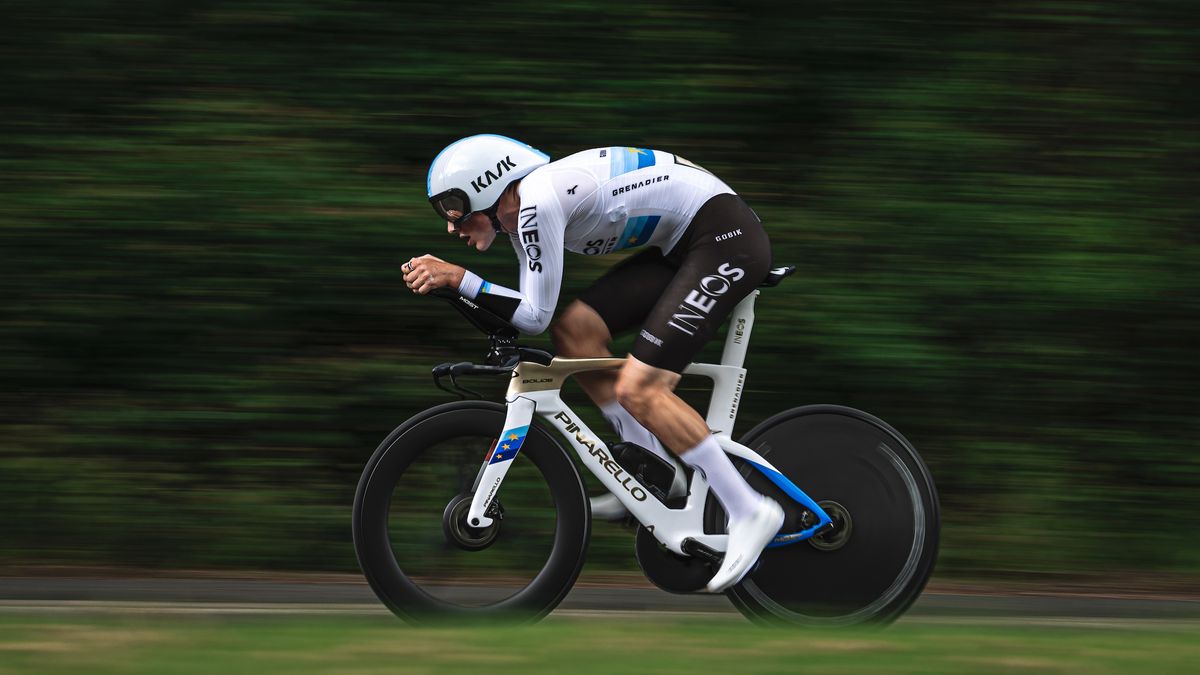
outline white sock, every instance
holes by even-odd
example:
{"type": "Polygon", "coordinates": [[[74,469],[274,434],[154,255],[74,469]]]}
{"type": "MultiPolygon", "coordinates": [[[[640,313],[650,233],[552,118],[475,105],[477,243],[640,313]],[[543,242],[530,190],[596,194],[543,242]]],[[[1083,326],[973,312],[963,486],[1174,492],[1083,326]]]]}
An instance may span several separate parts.
{"type": "Polygon", "coordinates": [[[752,488],[738,472],[722,449],[714,436],[710,435],[693,448],[682,454],[680,458],[686,463],[702,472],[711,489],[729,515],[730,521],[739,520],[753,513],[764,497],[752,488]]]}
{"type": "Polygon", "coordinates": [[[673,461],[670,455],[655,436],[638,421],[615,399],[599,406],[604,416],[623,441],[634,443],[648,450],[668,463],[673,465],[673,461]]]}

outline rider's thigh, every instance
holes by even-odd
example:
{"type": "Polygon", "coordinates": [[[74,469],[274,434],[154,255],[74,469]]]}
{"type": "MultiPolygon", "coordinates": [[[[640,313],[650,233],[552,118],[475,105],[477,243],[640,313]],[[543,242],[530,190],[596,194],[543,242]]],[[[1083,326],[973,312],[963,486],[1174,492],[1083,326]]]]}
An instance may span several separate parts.
{"type": "Polygon", "coordinates": [[[766,276],[771,266],[771,249],[766,233],[751,209],[737,195],[719,195],[710,200],[697,214],[688,232],[687,239],[669,257],[682,257],[681,267],[658,298],[635,339],[631,353],[645,364],[678,373],[688,365],[741,299],[750,294],[766,276]]]}
{"type": "Polygon", "coordinates": [[[617,336],[640,326],[654,306],[658,298],[677,273],[679,266],[678,261],[667,260],[658,248],[648,248],[624,260],[609,270],[580,294],[579,300],[594,310],[604,322],[611,336],[617,336]]]}

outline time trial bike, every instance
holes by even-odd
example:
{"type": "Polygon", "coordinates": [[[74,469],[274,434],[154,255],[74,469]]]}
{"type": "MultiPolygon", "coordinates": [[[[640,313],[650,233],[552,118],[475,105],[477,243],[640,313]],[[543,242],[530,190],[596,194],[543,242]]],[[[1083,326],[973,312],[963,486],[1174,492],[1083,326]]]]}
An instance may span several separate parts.
{"type": "MultiPolygon", "coordinates": [[[[432,369],[436,386],[466,397],[475,395],[458,381],[469,376],[507,377],[505,403],[469,399],[433,406],[402,423],[378,447],[362,472],[353,507],[353,540],[361,568],[377,597],[399,617],[415,622],[467,617],[536,620],[553,610],[572,588],[584,563],[591,527],[590,503],[576,465],[562,442],[637,521],[634,545],[637,562],[651,583],[675,593],[701,592],[720,565],[727,540],[725,514],[700,473],[677,461],[668,463],[633,443],[606,444],[559,396],[565,381],[575,373],[620,368],[624,358],[561,358],[516,343],[517,331],[507,322],[452,290],[435,290],[491,339],[485,363],[444,363],[432,369]]],[[[890,425],[862,411],[835,405],[806,405],[774,414],[735,441],[732,436],[747,373],[743,365],[754,321],[755,290],[733,309],[720,364],[692,363],[683,373],[710,378],[713,384],[706,420],[718,442],[751,485],[783,505],[786,521],[750,574],[725,593],[737,609],[754,620],[830,626],[892,622],[916,600],[934,568],[939,538],[939,503],[931,475],[914,447],[890,425]]],[[[794,267],[774,268],[762,287],[776,286],[794,267]]]]}

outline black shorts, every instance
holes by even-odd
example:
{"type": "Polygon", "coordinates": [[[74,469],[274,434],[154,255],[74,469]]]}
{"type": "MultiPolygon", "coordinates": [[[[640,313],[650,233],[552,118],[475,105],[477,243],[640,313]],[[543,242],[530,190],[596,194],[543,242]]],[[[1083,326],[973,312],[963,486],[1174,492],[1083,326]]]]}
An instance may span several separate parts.
{"type": "Polygon", "coordinates": [[[680,373],[694,358],[740,300],[754,290],[768,275],[772,260],[769,241],[758,217],[737,195],[725,194],[712,197],[702,206],[675,247],[666,255],[656,248],[647,249],[619,263],[585,290],[578,298],[599,313],[613,336],[641,327],[630,354],[649,365],[680,373]]]}

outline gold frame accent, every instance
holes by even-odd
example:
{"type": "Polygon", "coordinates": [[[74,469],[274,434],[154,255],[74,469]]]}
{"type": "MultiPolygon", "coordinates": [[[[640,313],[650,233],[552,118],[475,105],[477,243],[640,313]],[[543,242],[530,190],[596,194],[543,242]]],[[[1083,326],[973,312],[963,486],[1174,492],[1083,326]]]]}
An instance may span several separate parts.
{"type": "Polygon", "coordinates": [[[616,369],[622,367],[627,359],[614,357],[594,358],[563,358],[555,357],[548,366],[532,362],[520,362],[514,370],[508,389],[508,396],[541,391],[560,390],[569,376],[579,372],[616,369]]]}

